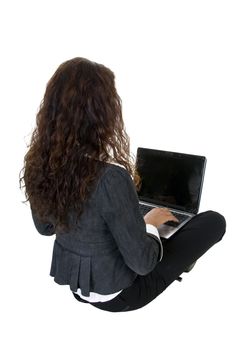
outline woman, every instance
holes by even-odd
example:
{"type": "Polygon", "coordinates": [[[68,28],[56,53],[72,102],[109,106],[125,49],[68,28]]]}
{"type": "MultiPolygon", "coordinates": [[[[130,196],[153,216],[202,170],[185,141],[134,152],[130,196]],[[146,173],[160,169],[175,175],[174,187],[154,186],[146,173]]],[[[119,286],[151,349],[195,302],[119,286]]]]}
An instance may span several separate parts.
{"type": "Polygon", "coordinates": [[[160,241],[157,228],[167,221],[177,219],[166,209],[153,209],[143,217],[139,209],[139,203],[136,190],[140,182],[140,178],[136,171],[133,158],[130,154],[129,139],[125,129],[122,117],[121,100],[116,91],[113,72],[103,65],[78,57],[62,63],[47,84],[45,94],[36,118],[37,126],[33,132],[29,149],[24,159],[24,173],[20,180],[20,184],[24,180],[26,191],[26,198],[30,203],[32,218],[39,233],[50,236],[56,234],[54,243],[50,274],[56,283],[69,286],[74,296],[78,301],[87,303],[103,310],[117,312],[135,310],[144,306],[154,299],[185,271],[190,270],[194,264],[209,248],[222,239],[226,228],[225,218],[217,212],[209,211],[198,214],[175,234],[171,239],[160,241]]]}

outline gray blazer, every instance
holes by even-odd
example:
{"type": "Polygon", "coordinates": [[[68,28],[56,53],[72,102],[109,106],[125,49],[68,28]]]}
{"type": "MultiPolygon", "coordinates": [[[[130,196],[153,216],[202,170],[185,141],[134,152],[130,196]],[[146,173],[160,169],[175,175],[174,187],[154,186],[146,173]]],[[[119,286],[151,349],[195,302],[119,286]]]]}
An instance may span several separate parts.
{"type": "Polygon", "coordinates": [[[129,287],[137,276],[148,274],[156,265],[160,257],[160,243],[156,236],[146,231],[146,225],[139,208],[139,201],[135,186],[126,168],[107,162],[94,190],[86,203],[84,210],[80,218],[75,219],[75,213],[70,213],[70,219],[72,223],[72,229],[69,233],[63,234],[57,233],[52,222],[43,223],[38,220],[35,212],[31,211],[33,220],[36,228],[40,234],[50,236],[56,233],[56,238],[54,242],[50,274],[56,283],[63,285],[69,285],[71,290],[75,292],[80,287],[83,296],[89,296],[91,291],[101,294],[111,294],[125,288],[129,287]]]}

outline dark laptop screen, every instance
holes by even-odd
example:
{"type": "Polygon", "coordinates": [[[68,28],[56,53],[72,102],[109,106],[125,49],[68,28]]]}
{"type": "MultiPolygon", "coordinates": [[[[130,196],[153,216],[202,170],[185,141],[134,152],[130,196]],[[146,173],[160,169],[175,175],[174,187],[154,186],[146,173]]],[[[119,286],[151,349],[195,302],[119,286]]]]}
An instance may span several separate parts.
{"type": "Polygon", "coordinates": [[[204,174],[206,161],[206,157],[178,153],[142,148],[137,148],[137,154],[136,165],[138,172],[142,179],[141,186],[138,192],[139,200],[146,201],[159,205],[177,209],[197,214],[199,207],[201,193],[204,174]]]}

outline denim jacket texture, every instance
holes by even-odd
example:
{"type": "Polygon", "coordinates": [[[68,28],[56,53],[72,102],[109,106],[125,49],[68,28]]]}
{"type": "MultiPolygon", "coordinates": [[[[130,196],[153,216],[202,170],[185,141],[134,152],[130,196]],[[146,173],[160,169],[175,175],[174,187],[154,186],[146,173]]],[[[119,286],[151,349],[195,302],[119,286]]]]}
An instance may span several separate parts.
{"type": "Polygon", "coordinates": [[[160,244],[154,235],[146,232],[146,225],[139,208],[139,201],[135,186],[129,173],[125,168],[107,162],[104,170],[98,181],[94,190],[85,205],[82,215],[76,220],[75,213],[71,211],[70,216],[72,224],[72,229],[64,234],[56,233],[54,222],[42,222],[38,220],[36,213],[31,210],[33,220],[36,228],[40,234],[48,236],[56,235],[53,248],[50,274],[59,285],[70,285],[71,292],[81,288],[83,296],[89,296],[91,291],[101,294],[110,294],[130,286],[138,275],[144,275],[153,270],[159,260],[160,244]]]}

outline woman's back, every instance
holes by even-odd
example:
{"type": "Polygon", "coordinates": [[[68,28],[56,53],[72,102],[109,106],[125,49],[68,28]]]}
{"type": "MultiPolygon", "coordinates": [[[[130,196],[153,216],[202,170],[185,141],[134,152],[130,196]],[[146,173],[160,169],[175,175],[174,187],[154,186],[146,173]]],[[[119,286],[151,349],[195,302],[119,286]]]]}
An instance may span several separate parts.
{"type": "MultiPolygon", "coordinates": [[[[140,213],[138,199],[132,179],[124,168],[111,164],[106,164],[94,190],[85,205],[82,215],[76,220],[76,212],[70,212],[70,232],[56,233],[56,239],[54,243],[53,253],[50,274],[58,284],[67,284],[74,293],[80,288],[83,296],[89,296],[90,291],[101,294],[110,294],[130,286],[138,273],[143,274],[149,273],[158,261],[159,245],[155,239],[146,234],[146,225],[140,213]]],[[[34,213],[32,212],[35,224],[42,234],[53,234],[57,232],[51,229],[52,222],[44,224],[50,229],[46,232],[39,222],[34,213]]]]}

